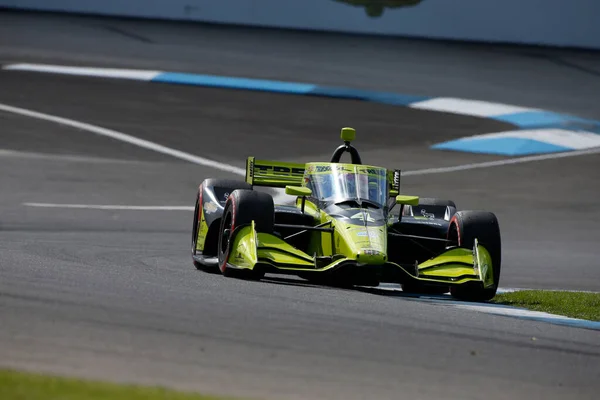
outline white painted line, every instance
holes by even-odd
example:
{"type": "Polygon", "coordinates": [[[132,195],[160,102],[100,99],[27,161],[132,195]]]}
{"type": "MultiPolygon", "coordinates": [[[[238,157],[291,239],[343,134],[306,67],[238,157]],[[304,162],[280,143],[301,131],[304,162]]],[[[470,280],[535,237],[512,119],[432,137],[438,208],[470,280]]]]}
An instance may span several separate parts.
{"type": "MultiPolygon", "coordinates": [[[[205,166],[239,175],[245,177],[245,169],[197,156],[177,150],[123,133],[113,130],[69,119],[11,106],[0,103],[0,111],[4,111],[61,124],[90,132],[154,151],[196,164],[205,166]]],[[[600,148],[581,150],[569,152],[540,155],[469,164],[448,167],[432,168],[402,172],[401,176],[414,176],[446,173],[484,168],[488,168],[523,163],[555,159],[600,153],[600,148]]],[[[289,199],[282,190],[276,190],[274,197],[275,203],[282,203],[289,199]]]]}
{"type": "Polygon", "coordinates": [[[456,140],[472,141],[495,138],[508,138],[529,139],[571,149],[578,150],[600,147],[600,134],[583,131],[575,131],[559,129],[539,129],[535,130],[518,130],[484,134],[461,138],[456,140]]]}
{"type": "Polygon", "coordinates": [[[455,172],[483,168],[487,168],[503,166],[524,163],[556,159],[579,156],[600,153],[600,148],[594,148],[592,149],[582,150],[560,153],[531,156],[477,163],[466,164],[462,165],[448,167],[432,168],[402,172],[401,176],[415,176],[433,174],[437,174],[455,172]]]}
{"type": "Polygon", "coordinates": [[[509,288],[498,288],[498,293],[507,293],[521,291],[539,290],[548,291],[559,291],[563,292],[582,293],[600,293],[600,292],[596,291],[580,290],[567,289],[553,288],[513,288],[507,287],[509,288]]]}
{"type": "MultiPolygon", "coordinates": [[[[107,137],[170,156],[199,165],[208,167],[245,177],[245,169],[194,155],[174,149],[120,132],[86,123],[21,108],[0,103],[0,110],[42,120],[53,122],[107,137]]],[[[278,204],[284,203],[290,199],[282,190],[276,190],[274,196],[274,202],[278,204]]]]}
{"type": "MultiPolygon", "coordinates": [[[[451,307],[490,314],[548,323],[566,326],[583,328],[596,330],[600,330],[600,322],[574,318],[553,314],[493,303],[475,303],[456,300],[448,294],[438,295],[431,295],[407,294],[406,298],[410,300],[445,305],[451,307]]],[[[387,283],[371,289],[394,292],[402,292],[400,285],[387,283]]],[[[504,293],[529,289],[511,288],[499,288],[497,293],[504,293]]]]}
{"type": "Polygon", "coordinates": [[[9,112],[29,117],[53,122],[107,137],[170,156],[196,164],[205,166],[239,175],[245,176],[245,169],[197,156],[142,139],[120,132],[86,123],[79,122],[74,120],[55,116],[3,104],[0,104],[0,111],[9,112]]]}
{"type": "Polygon", "coordinates": [[[37,203],[29,202],[27,203],[23,203],[24,206],[32,207],[51,208],[87,209],[110,210],[129,210],[152,211],[194,211],[195,208],[190,206],[144,206],[122,205],[100,205],[78,204],[66,204],[44,203],[37,203]]]}
{"type": "MultiPolygon", "coordinates": [[[[576,290],[552,288],[554,289],[542,288],[526,288],[504,287],[500,287],[496,290],[498,294],[504,293],[508,293],[520,291],[536,290],[551,291],[558,291],[580,293],[600,293],[600,292],[594,291],[576,290]]],[[[402,291],[400,284],[394,283],[390,283],[384,282],[379,285],[376,289],[380,290],[393,291],[402,291]]],[[[439,297],[451,299],[451,295],[435,295],[439,297]]]]}
{"type": "Polygon", "coordinates": [[[30,159],[48,160],[52,161],[65,162],[103,163],[118,164],[120,163],[127,164],[152,164],[148,161],[144,161],[124,159],[108,158],[88,156],[83,156],[68,154],[56,154],[32,152],[27,152],[4,149],[0,149],[0,157],[7,158],[30,159]]]}
{"type": "Polygon", "coordinates": [[[2,67],[6,70],[12,70],[38,72],[73,75],[84,76],[103,77],[112,78],[150,81],[163,72],[159,71],[128,69],[101,68],[79,67],[63,66],[59,65],[37,64],[29,64],[24,63],[20,64],[13,64],[2,67]]]}
{"type": "Polygon", "coordinates": [[[482,117],[489,117],[507,114],[537,111],[542,110],[516,106],[505,104],[456,98],[445,98],[441,97],[409,104],[409,107],[434,111],[482,117]]]}
{"type": "Polygon", "coordinates": [[[508,306],[485,304],[478,305],[475,303],[469,304],[453,303],[452,306],[458,308],[490,314],[517,318],[569,326],[578,327],[596,330],[600,330],[600,322],[573,318],[544,312],[530,310],[508,306]]]}

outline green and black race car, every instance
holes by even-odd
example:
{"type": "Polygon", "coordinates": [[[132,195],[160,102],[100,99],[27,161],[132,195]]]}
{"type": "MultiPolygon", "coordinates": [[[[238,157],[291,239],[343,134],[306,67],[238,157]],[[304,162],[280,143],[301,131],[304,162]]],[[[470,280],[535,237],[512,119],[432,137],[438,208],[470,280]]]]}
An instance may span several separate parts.
{"type": "Polygon", "coordinates": [[[400,171],[362,164],[359,153],[351,144],[355,137],[354,128],[343,128],[341,136],[344,143],[335,150],[330,162],[288,163],[247,158],[246,181],[207,179],[200,185],[196,199],[192,237],[192,259],[197,268],[218,270],[226,276],[260,279],[267,273],[292,274],[314,282],[337,285],[378,286],[380,282],[400,283],[404,291],[415,293],[450,293],[458,299],[477,301],[489,300],[495,296],[499,281],[501,265],[501,239],[498,221],[494,213],[482,211],[458,211],[453,201],[418,197],[400,194],[400,171]],[[283,188],[296,204],[275,206],[272,195],[264,191],[254,190],[257,186],[283,188]],[[346,152],[350,153],[352,163],[340,163],[341,157],[346,152]]]}

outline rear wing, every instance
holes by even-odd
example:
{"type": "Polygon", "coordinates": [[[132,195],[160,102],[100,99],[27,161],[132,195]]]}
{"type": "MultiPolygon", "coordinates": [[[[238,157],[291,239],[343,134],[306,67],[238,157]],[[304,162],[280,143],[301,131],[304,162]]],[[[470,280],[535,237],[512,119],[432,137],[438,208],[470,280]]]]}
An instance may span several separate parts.
{"type": "Polygon", "coordinates": [[[301,186],[304,174],[305,164],[283,162],[263,160],[256,160],[255,157],[248,157],[246,165],[246,182],[254,186],[262,186],[283,188],[288,185],[297,186],[301,186]]]}

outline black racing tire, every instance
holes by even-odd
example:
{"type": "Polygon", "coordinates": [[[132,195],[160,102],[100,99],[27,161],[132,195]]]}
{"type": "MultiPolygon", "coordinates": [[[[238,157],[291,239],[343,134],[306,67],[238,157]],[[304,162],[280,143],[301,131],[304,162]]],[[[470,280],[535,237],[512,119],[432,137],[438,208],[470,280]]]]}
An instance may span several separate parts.
{"type": "Polygon", "coordinates": [[[435,198],[420,198],[418,206],[404,206],[404,215],[411,215],[411,209],[417,209],[421,206],[428,207],[426,206],[443,207],[450,207],[450,211],[448,220],[452,218],[457,211],[457,207],[454,201],[445,199],[435,198]]]}
{"type": "MultiPolygon", "coordinates": [[[[191,248],[192,256],[196,255],[197,249],[197,241],[199,225],[199,195],[196,195],[195,206],[193,220],[192,235],[192,239],[191,248]]],[[[199,270],[204,270],[204,265],[192,258],[194,266],[199,270]]],[[[203,189],[200,187],[199,192],[203,189]]]]}
{"type": "Polygon", "coordinates": [[[273,233],[274,229],[274,204],[272,196],[267,193],[249,190],[234,190],[230,195],[226,202],[219,233],[218,255],[219,265],[219,269],[224,276],[251,279],[261,279],[265,273],[258,270],[240,270],[231,268],[227,266],[231,250],[230,245],[237,227],[251,223],[254,219],[257,232],[266,233],[273,233]]]}
{"type": "MultiPolygon", "coordinates": [[[[191,255],[196,255],[197,242],[199,225],[199,213],[203,195],[204,188],[209,187],[222,187],[229,188],[232,190],[239,189],[252,190],[252,186],[244,181],[226,179],[210,178],[202,181],[196,194],[193,221],[191,244],[191,255]]],[[[213,272],[214,268],[209,267],[193,259],[193,264],[198,270],[213,272]]]]}
{"type": "Polygon", "coordinates": [[[496,294],[500,278],[501,268],[501,237],[499,224],[497,218],[494,213],[483,211],[458,211],[451,219],[448,232],[448,240],[455,243],[460,247],[471,249],[473,248],[475,238],[487,249],[491,256],[494,276],[494,285],[490,288],[485,288],[480,284],[465,284],[461,286],[452,286],[450,291],[452,296],[460,300],[471,301],[487,301],[492,299],[496,294]]]}

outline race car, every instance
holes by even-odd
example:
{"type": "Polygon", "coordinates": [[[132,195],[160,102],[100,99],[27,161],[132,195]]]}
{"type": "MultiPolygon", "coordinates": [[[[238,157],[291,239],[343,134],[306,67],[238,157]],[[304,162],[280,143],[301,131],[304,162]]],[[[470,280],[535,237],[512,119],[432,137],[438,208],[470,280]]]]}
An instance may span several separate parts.
{"type": "Polygon", "coordinates": [[[347,127],[341,130],[342,144],[334,152],[329,162],[290,163],[246,158],[246,180],[206,179],[199,186],[195,202],[192,235],[192,260],[197,269],[212,270],[225,276],[249,279],[262,279],[266,273],[291,274],[316,283],[347,286],[378,286],[382,281],[400,284],[403,291],[412,293],[441,294],[448,292],[457,299],[472,301],[488,301],[496,295],[501,269],[501,238],[498,220],[492,212],[458,210],[454,201],[401,194],[401,171],[363,164],[359,153],[352,143],[356,135],[355,129],[347,127]],[[290,197],[290,204],[274,204],[273,195],[260,187],[283,188],[290,197]],[[341,156],[350,154],[350,163],[341,162],[341,156]]]}

